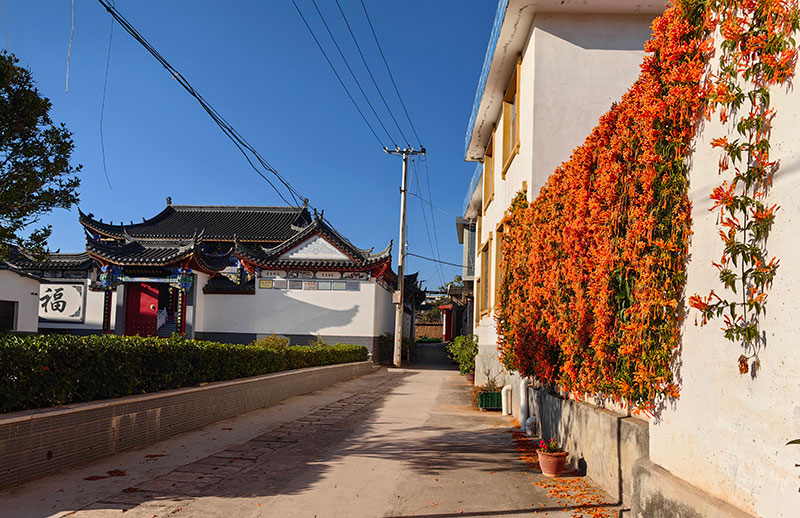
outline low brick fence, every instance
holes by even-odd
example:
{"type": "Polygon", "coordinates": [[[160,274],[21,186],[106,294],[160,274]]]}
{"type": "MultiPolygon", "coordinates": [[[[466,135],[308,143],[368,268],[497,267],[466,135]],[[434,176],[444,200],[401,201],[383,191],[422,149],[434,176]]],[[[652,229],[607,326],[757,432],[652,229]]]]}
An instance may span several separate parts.
{"type": "Polygon", "coordinates": [[[372,362],[357,362],[289,371],[248,378],[116,399],[73,404],[47,409],[16,412],[0,416],[0,487],[6,486],[40,477],[61,469],[68,468],[139,447],[224,419],[272,405],[284,399],[314,391],[344,380],[371,372],[374,368],[372,362]]]}
{"type": "Polygon", "coordinates": [[[443,323],[428,324],[424,324],[416,323],[415,326],[415,339],[426,338],[443,338],[443,323]]]}

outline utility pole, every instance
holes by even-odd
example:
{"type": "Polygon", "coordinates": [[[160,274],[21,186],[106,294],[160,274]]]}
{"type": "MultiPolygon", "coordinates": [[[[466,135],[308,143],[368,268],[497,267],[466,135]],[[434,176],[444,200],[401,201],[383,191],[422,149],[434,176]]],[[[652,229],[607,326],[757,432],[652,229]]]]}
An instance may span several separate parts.
{"type": "Polygon", "coordinates": [[[393,363],[398,369],[401,365],[404,310],[404,266],[406,235],[406,212],[408,157],[415,155],[424,155],[426,152],[424,146],[419,150],[414,150],[411,146],[402,150],[396,146],[394,151],[384,147],[384,151],[388,154],[393,155],[402,155],[403,159],[402,170],[401,193],[400,236],[398,251],[398,287],[399,299],[396,303],[396,315],[394,340],[393,363]]]}

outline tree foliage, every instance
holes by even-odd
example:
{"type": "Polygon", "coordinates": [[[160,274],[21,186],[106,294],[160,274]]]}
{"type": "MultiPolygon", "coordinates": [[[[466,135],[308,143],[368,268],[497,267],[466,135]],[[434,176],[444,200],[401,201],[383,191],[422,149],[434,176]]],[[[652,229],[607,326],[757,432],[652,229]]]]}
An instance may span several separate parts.
{"type": "Polygon", "coordinates": [[[0,259],[6,255],[9,245],[17,245],[39,256],[45,252],[52,229],[49,224],[30,230],[43,216],[56,208],[67,209],[79,201],[77,191],[80,181],[76,175],[82,167],[69,164],[74,146],[71,132],[62,124],[54,124],[48,115],[52,104],[36,90],[30,71],[18,65],[18,58],[5,52],[0,55],[0,259]]]}

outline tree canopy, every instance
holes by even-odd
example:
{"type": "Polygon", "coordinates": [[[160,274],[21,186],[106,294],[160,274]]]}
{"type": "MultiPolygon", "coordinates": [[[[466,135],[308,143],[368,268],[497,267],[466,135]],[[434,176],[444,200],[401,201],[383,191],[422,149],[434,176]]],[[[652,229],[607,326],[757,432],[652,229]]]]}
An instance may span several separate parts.
{"type": "Polygon", "coordinates": [[[9,246],[18,246],[40,257],[47,251],[47,241],[52,231],[50,224],[31,229],[44,215],[56,208],[67,209],[78,202],[79,173],[81,166],[71,166],[70,161],[74,146],[71,132],[62,124],[54,124],[49,117],[51,102],[37,91],[30,71],[17,65],[19,61],[14,55],[3,52],[0,56],[0,260],[7,254],[9,246]]]}

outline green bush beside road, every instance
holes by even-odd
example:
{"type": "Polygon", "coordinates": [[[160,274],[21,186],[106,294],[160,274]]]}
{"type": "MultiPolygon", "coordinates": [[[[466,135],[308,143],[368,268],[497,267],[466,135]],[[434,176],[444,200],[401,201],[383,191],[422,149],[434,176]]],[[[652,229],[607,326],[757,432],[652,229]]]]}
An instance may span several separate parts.
{"type": "Polygon", "coordinates": [[[365,346],[342,344],[327,347],[295,346],[275,348],[252,345],[223,344],[215,342],[184,339],[176,335],[170,338],[107,335],[79,336],[51,334],[22,336],[0,335],[0,412],[5,412],[117,397],[196,385],[200,383],[236,379],[286,370],[368,360],[368,352],[365,346]]]}

